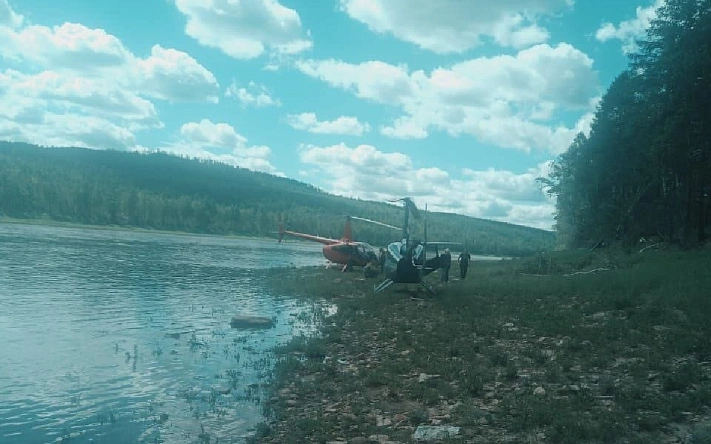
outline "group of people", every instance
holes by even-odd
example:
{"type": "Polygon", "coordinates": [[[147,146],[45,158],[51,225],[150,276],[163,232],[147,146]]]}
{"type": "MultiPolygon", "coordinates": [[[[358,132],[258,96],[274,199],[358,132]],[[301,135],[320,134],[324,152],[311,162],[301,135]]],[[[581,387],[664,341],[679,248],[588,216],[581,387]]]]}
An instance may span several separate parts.
{"type": "MultiPolygon", "coordinates": [[[[375,277],[380,274],[384,273],[387,259],[387,252],[384,248],[380,248],[377,261],[374,259],[363,268],[365,278],[375,277]]],[[[440,273],[440,281],[445,283],[449,281],[449,273],[452,262],[452,257],[449,248],[446,248],[443,254],[439,255],[440,273]]],[[[468,271],[471,255],[466,249],[460,253],[457,259],[460,271],[460,279],[465,279],[468,271]]]]}
{"type": "Polygon", "coordinates": [[[366,278],[375,277],[380,274],[384,273],[387,257],[387,253],[384,248],[380,248],[377,259],[372,260],[363,268],[363,272],[366,278]]]}
{"type": "MultiPolygon", "coordinates": [[[[451,254],[449,248],[446,248],[441,256],[440,255],[441,271],[440,278],[441,282],[449,282],[449,271],[451,266],[452,260],[451,254]]],[[[460,279],[465,279],[467,274],[468,269],[471,258],[471,255],[466,249],[460,253],[457,260],[460,270],[460,279]]]]}

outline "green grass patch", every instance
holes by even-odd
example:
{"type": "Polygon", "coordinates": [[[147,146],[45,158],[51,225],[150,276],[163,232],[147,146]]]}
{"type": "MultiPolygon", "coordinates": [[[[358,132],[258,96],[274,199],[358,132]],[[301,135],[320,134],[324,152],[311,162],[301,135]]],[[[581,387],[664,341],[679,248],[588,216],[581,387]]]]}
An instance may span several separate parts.
{"type": "Polygon", "coordinates": [[[339,312],[325,321],[317,337],[297,338],[277,351],[287,356],[277,366],[271,390],[272,401],[270,431],[263,442],[287,442],[294,437],[310,442],[387,435],[393,441],[411,442],[416,425],[450,424],[462,427],[462,435],[488,442],[618,443],[627,442],[661,442],[679,427],[696,427],[697,441],[706,439],[708,427],[701,427],[711,400],[711,272],[711,250],[626,252],[613,250],[550,252],[536,257],[496,262],[473,262],[467,279],[440,285],[437,272],[429,277],[438,295],[430,296],[414,286],[397,285],[382,294],[372,294],[377,279],[365,279],[361,274],[314,268],[271,271],[268,277],[275,292],[337,303],[339,312]]]}

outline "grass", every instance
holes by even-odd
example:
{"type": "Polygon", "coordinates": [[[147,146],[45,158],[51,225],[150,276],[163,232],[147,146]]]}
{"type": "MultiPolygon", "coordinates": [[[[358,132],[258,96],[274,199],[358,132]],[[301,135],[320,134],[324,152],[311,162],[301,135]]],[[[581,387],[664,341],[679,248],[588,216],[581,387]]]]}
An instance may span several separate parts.
{"type": "Polygon", "coordinates": [[[338,313],[323,323],[320,334],[312,338],[299,337],[276,351],[280,355],[265,410],[271,421],[261,429],[257,442],[321,442],[385,435],[392,441],[411,442],[416,426],[437,424],[461,426],[465,442],[592,443],[662,442],[684,432],[699,442],[706,442],[711,391],[711,249],[692,251],[648,251],[633,254],[615,250],[547,253],[544,261],[539,257],[505,261],[473,263],[467,280],[435,285],[437,296],[429,296],[414,286],[403,286],[375,295],[371,290],[378,279],[364,279],[361,274],[313,268],[275,271],[270,283],[283,293],[330,300],[338,305],[338,313]]]}

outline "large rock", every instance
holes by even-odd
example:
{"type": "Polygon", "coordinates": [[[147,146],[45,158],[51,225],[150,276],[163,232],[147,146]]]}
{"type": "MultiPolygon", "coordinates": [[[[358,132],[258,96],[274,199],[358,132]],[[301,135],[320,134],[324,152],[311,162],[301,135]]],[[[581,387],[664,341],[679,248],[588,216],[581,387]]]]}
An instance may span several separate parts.
{"type": "Polygon", "coordinates": [[[257,316],[236,315],[231,318],[230,324],[232,328],[270,328],[274,326],[274,322],[269,318],[257,316]]]}
{"type": "Polygon", "coordinates": [[[448,439],[458,435],[460,431],[460,427],[448,426],[418,426],[413,436],[415,441],[432,441],[448,439]]]}

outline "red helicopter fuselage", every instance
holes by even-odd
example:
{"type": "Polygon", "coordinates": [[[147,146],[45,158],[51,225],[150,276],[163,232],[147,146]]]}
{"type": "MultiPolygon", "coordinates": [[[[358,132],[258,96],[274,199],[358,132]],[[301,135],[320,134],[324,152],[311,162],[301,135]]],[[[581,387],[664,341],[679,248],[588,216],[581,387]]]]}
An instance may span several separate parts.
{"type": "Polygon", "coordinates": [[[365,266],[372,260],[377,260],[377,250],[372,246],[366,243],[353,241],[350,221],[347,217],[343,235],[341,239],[334,239],[286,230],[281,222],[279,228],[279,242],[281,242],[285,234],[300,238],[317,242],[324,244],[322,251],[325,258],[334,263],[345,265],[350,264],[354,266],[365,266]]]}

